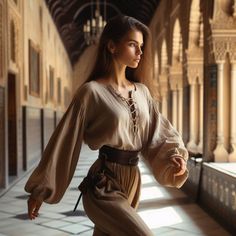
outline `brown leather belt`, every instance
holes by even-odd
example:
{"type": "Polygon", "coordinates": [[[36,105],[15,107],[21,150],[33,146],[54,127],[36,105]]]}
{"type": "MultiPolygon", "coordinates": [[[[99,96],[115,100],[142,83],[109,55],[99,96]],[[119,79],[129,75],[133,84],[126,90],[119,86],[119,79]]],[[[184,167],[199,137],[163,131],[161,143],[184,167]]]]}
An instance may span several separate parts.
{"type": "Polygon", "coordinates": [[[122,150],[114,148],[104,145],[99,150],[99,159],[106,160],[104,161],[114,162],[123,165],[128,165],[135,166],[138,164],[139,158],[138,156],[139,152],[140,151],[132,151],[122,150]]]}
{"type": "MultiPolygon", "coordinates": [[[[100,172],[104,174],[105,173],[108,175],[113,176],[115,179],[115,173],[114,173],[107,167],[105,163],[106,161],[113,162],[123,165],[137,166],[139,159],[138,155],[140,151],[130,151],[122,150],[114,148],[104,145],[99,150],[99,154],[98,158],[102,160],[102,163],[100,172]]],[[[91,176],[88,174],[84,179],[82,182],[78,187],[81,192],[78,199],[73,211],[76,211],[76,209],[79,203],[83,193],[87,191],[87,187],[93,185],[91,176]]]]}

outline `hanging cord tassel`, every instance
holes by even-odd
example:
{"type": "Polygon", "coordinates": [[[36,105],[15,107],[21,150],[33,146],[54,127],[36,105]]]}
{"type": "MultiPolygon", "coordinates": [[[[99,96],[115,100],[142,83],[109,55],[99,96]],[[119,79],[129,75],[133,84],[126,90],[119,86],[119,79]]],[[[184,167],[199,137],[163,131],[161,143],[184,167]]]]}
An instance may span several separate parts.
{"type": "Polygon", "coordinates": [[[81,192],[75,206],[73,211],[75,212],[78,205],[80,201],[83,194],[84,193],[88,192],[87,191],[88,186],[89,182],[89,179],[88,174],[83,180],[78,187],[78,188],[81,192]]]}
{"type": "Polygon", "coordinates": [[[73,212],[75,212],[81,199],[83,193],[81,192],[75,206],[73,212]]]}

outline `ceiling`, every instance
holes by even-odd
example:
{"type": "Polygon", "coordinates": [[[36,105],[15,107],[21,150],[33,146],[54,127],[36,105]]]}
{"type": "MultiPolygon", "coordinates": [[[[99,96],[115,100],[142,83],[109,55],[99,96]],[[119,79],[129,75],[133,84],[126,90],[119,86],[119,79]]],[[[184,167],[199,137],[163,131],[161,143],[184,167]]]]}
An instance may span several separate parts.
{"type": "MultiPolygon", "coordinates": [[[[91,18],[91,5],[92,1],[95,5],[96,0],[90,1],[92,0],[45,0],[51,15],[61,36],[63,42],[70,58],[72,65],[76,63],[78,59],[83,52],[87,45],[84,39],[83,26],[87,20],[91,18]]],[[[115,15],[119,12],[126,15],[132,16],[136,18],[145,24],[149,24],[150,21],[160,1],[161,0],[107,0],[106,3],[107,7],[106,14],[106,18],[107,20],[115,15]]],[[[101,14],[104,15],[103,1],[99,0],[100,4],[101,14]]]]}

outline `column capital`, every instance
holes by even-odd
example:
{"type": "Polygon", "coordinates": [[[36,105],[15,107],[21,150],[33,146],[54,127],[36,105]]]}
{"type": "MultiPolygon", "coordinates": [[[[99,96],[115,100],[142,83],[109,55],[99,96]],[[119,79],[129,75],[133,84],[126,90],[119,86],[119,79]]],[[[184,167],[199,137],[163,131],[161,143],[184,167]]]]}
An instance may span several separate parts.
{"type": "Polygon", "coordinates": [[[190,84],[196,84],[197,82],[197,77],[200,85],[203,81],[203,64],[201,63],[202,64],[198,63],[200,64],[190,64],[189,63],[187,72],[188,78],[189,85],[190,84]]]}
{"type": "Polygon", "coordinates": [[[168,82],[168,74],[161,74],[160,73],[159,78],[160,83],[164,82],[168,82]]]}
{"type": "Polygon", "coordinates": [[[234,38],[233,38],[229,41],[228,45],[229,44],[228,46],[229,50],[228,49],[229,53],[229,56],[232,63],[233,64],[235,64],[236,62],[236,37],[234,38]]]}
{"type": "Polygon", "coordinates": [[[173,74],[169,76],[170,89],[173,90],[177,90],[180,85],[180,81],[182,80],[182,74],[173,74]]]}
{"type": "Polygon", "coordinates": [[[220,64],[223,63],[224,63],[227,50],[227,42],[223,41],[219,41],[217,40],[213,42],[213,46],[214,54],[216,62],[220,64]]]}

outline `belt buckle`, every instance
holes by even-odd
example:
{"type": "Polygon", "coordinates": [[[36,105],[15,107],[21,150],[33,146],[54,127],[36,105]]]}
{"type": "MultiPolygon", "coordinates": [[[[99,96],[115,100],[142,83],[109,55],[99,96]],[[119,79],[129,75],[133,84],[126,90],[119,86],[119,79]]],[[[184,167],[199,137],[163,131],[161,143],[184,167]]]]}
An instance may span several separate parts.
{"type": "Polygon", "coordinates": [[[136,163],[138,159],[138,157],[134,158],[129,159],[128,163],[131,165],[137,164],[136,163]]]}

